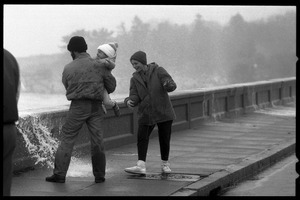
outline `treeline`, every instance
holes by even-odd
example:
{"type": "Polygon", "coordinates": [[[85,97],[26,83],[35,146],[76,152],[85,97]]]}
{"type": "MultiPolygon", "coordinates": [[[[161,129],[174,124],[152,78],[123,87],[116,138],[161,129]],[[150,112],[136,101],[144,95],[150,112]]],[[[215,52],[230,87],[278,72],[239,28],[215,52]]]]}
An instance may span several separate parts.
{"type": "Polygon", "coordinates": [[[120,24],[117,33],[103,28],[91,31],[78,30],[61,38],[65,45],[61,47],[63,53],[52,55],[41,55],[18,59],[20,65],[24,92],[50,93],[64,93],[65,91],[61,82],[61,78],[63,67],[72,60],[70,54],[65,48],[70,38],[75,35],[83,36],[88,44],[88,52],[92,57],[96,57],[96,49],[101,44],[114,41],[119,43],[118,54],[116,62],[116,68],[112,71],[117,80],[117,88],[115,93],[120,94],[128,93],[130,76],[134,71],[129,61],[130,55],[139,50],[144,50],[147,54],[148,63],[155,62],[167,69],[178,85],[178,90],[201,88],[221,85],[295,76],[296,60],[296,12],[287,12],[286,14],[273,16],[266,20],[246,22],[240,14],[233,16],[227,25],[222,26],[215,22],[203,20],[200,14],[195,16],[195,20],[191,24],[179,25],[166,21],[157,23],[143,22],[138,16],[134,18],[130,30],[126,30],[124,24],[120,24]]]}

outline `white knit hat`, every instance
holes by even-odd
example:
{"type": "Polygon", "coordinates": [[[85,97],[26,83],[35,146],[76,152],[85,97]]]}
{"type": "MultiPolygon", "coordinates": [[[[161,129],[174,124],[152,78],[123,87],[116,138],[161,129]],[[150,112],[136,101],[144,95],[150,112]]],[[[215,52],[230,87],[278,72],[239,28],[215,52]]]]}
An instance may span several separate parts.
{"type": "Polygon", "coordinates": [[[116,56],[116,52],[118,45],[118,43],[108,43],[110,44],[105,44],[101,45],[96,49],[98,49],[102,51],[110,58],[112,58],[116,56]]]}

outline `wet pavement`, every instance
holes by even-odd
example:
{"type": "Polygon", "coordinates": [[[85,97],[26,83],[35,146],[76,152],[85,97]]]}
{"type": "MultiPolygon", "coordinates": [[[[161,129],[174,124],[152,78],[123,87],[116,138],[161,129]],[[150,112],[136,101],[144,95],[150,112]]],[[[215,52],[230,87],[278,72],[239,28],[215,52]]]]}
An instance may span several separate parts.
{"type": "Polygon", "coordinates": [[[296,164],[298,161],[297,157],[294,154],[278,162],[269,168],[250,178],[238,184],[225,189],[223,194],[220,196],[271,196],[275,197],[290,196],[295,196],[298,192],[296,194],[296,180],[298,177],[296,170],[296,164]]]}
{"type": "Polygon", "coordinates": [[[52,174],[52,169],[42,168],[30,169],[14,176],[11,191],[11,196],[186,196],[197,195],[204,196],[211,195],[227,185],[251,175],[284,157],[295,152],[295,102],[285,106],[277,106],[260,110],[233,118],[225,118],[218,121],[206,121],[194,128],[181,131],[173,132],[171,140],[170,160],[172,172],[168,177],[160,175],[160,155],[158,137],[152,138],[149,143],[146,167],[148,175],[144,177],[133,175],[124,172],[124,168],[134,166],[137,160],[137,152],[135,143],[114,148],[106,151],[107,165],[106,182],[95,184],[92,172],[90,155],[79,155],[72,159],[65,183],[50,183],[45,181],[45,177],[52,174]]]}

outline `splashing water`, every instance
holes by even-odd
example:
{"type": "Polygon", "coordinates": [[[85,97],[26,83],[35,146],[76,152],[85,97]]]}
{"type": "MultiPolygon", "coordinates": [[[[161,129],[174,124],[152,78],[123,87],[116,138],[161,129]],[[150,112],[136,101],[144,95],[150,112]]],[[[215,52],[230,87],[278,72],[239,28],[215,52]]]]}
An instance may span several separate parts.
{"type": "Polygon", "coordinates": [[[272,107],[268,108],[260,109],[261,110],[257,110],[254,112],[261,113],[270,115],[283,116],[296,117],[296,112],[295,108],[291,107],[279,106],[275,106],[277,105],[272,104],[272,107]]]}
{"type": "Polygon", "coordinates": [[[40,164],[49,168],[53,168],[54,166],[54,153],[55,153],[57,149],[59,144],[58,139],[54,138],[45,124],[38,116],[30,116],[30,118],[20,118],[18,125],[17,123],[17,128],[19,132],[20,132],[24,139],[26,147],[27,148],[29,153],[32,157],[36,159],[35,165],[36,164],[40,164]]]}
{"type": "MultiPolygon", "coordinates": [[[[54,168],[54,164],[55,154],[60,143],[58,139],[54,137],[50,131],[52,127],[47,119],[42,120],[38,115],[32,115],[25,117],[20,117],[16,127],[21,134],[23,138],[25,143],[25,147],[27,148],[28,152],[33,159],[35,159],[35,165],[39,165],[43,167],[54,168]]],[[[92,165],[87,160],[83,158],[79,159],[82,153],[74,151],[72,156],[71,161],[67,175],[69,177],[93,177],[92,170],[92,165]]]]}
{"type": "Polygon", "coordinates": [[[83,158],[79,159],[79,155],[76,155],[71,157],[71,162],[66,176],[69,177],[93,177],[92,169],[92,165],[91,164],[88,160],[83,158]]]}

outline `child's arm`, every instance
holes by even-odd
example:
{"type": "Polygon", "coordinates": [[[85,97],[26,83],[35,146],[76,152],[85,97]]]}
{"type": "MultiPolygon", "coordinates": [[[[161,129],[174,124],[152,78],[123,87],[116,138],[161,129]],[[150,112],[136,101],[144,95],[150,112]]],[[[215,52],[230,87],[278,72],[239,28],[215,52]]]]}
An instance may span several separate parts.
{"type": "Polygon", "coordinates": [[[103,63],[106,68],[111,71],[111,70],[115,68],[115,64],[112,60],[108,58],[100,59],[99,58],[95,60],[97,60],[97,62],[103,63]]]}
{"type": "Polygon", "coordinates": [[[115,59],[116,58],[112,59],[114,58],[109,59],[111,58],[106,58],[105,61],[105,66],[110,70],[114,69],[115,67],[115,61],[114,63],[115,59]]]}

